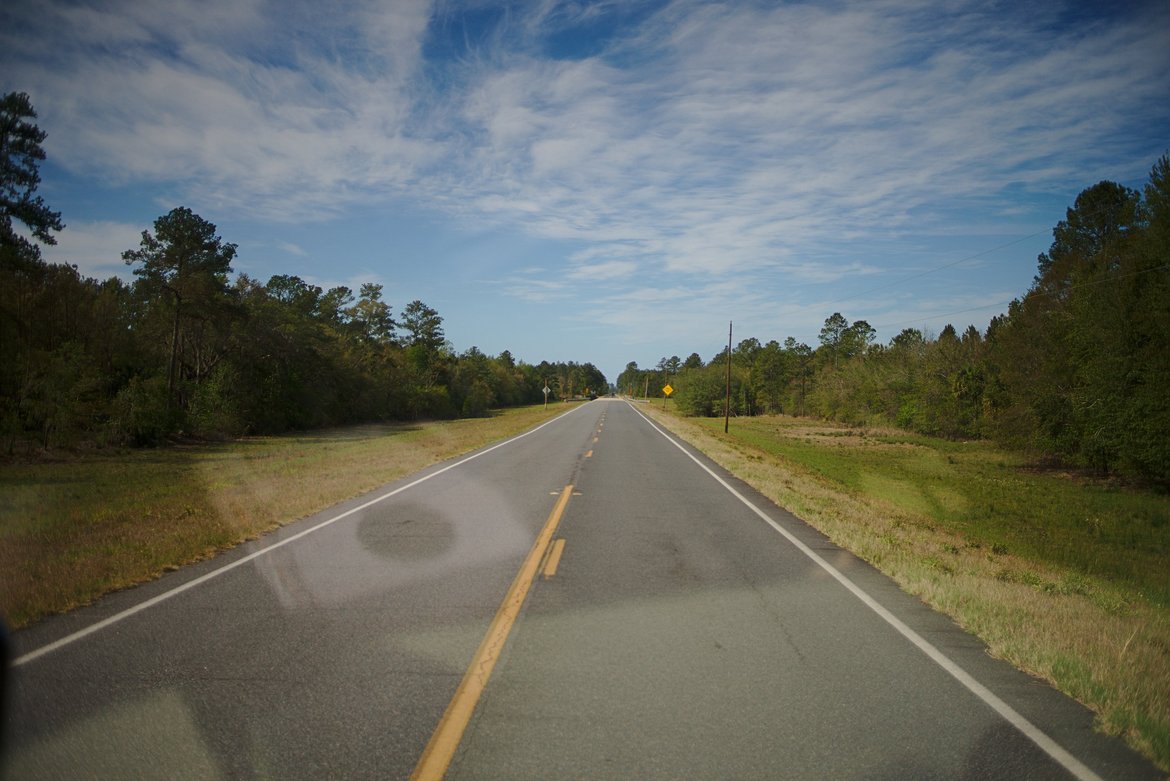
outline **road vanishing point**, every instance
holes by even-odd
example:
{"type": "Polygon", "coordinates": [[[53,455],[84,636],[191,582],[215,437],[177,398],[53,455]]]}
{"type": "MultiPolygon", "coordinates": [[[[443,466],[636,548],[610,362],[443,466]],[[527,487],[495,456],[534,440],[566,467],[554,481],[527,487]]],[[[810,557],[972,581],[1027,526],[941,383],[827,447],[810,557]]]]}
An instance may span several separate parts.
{"type": "Polygon", "coordinates": [[[7,779],[119,778],[428,779],[1160,779],[1155,767],[1117,740],[1092,731],[1092,713],[1047,685],[989,656],[984,645],[870,567],[664,431],[625,400],[588,402],[522,435],[420,472],[208,560],[17,633],[4,733],[4,768],[7,779]]]}

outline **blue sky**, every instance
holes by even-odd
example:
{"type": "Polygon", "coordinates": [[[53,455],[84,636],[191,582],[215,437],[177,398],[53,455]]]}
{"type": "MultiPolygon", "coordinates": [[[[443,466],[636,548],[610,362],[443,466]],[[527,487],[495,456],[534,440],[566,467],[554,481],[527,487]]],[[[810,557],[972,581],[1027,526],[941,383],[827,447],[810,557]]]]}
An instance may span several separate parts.
{"type": "Polygon", "coordinates": [[[0,91],[28,91],[48,136],[40,192],[68,226],[43,256],[100,278],[130,274],[119,257],[157,217],[180,204],[194,209],[240,248],[234,269],[258,278],[292,273],[323,287],[379,282],[395,312],[417,297],[438,310],[455,350],[511,351],[518,359],[591,361],[613,379],[630,360],[649,367],[666,355],[717,354],[732,319],[739,338],[815,340],[825,318],[836,311],[874,325],[884,343],[904,327],[984,326],[1028,287],[1055,225],[1080,190],[1105,178],[1138,188],[1170,143],[1170,6],[1164,2],[1042,3],[893,0],[854,3],[560,2],[66,2],[27,0],[0,9],[0,91]]]}

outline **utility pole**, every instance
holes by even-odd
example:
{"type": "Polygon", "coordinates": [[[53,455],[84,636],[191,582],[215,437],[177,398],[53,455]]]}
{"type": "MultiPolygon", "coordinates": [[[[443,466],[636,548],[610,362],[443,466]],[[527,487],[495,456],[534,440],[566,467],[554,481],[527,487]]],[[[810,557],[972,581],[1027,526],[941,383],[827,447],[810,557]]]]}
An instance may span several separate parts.
{"type": "Polygon", "coordinates": [[[729,334],[727,356],[726,388],[725,403],[725,433],[728,433],[729,427],[730,401],[732,348],[732,330],[733,322],[729,320],[729,334]]]}

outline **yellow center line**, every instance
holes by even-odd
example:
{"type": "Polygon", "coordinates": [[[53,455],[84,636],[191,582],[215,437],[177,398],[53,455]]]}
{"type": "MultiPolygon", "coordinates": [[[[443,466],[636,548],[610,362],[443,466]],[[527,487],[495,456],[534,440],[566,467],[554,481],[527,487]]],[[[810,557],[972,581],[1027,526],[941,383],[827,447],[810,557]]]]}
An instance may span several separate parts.
{"type": "Polygon", "coordinates": [[[568,485],[564,489],[521,567],[444,714],[423,752],[410,778],[414,781],[439,781],[446,772],[523,604],[571,496],[574,486],[568,485]]]}
{"type": "Polygon", "coordinates": [[[554,541],[548,558],[543,569],[543,574],[546,579],[555,576],[565,547],[565,539],[561,538],[554,541]]]}
{"type": "Polygon", "coordinates": [[[591,458],[593,454],[593,450],[589,450],[585,455],[585,458],[591,458]]]}

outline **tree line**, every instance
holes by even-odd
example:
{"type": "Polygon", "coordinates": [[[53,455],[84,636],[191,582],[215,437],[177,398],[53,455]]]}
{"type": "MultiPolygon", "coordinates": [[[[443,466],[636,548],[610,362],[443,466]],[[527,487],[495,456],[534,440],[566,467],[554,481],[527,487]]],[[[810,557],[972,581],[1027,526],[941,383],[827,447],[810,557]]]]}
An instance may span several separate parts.
{"type": "Polygon", "coordinates": [[[552,401],[607,389],[605,376],[590,363],[516,361],[508,350],[492,357],[473,347],[458,354],[446,338],[440,313],[415,299],[395,318],[379,284],[363,284],[357,292],[341,285],[325,290],[294,275],[276,275],[263,282],[243,274],[231,277],[237,247],[218,236],[216,226],[183,206],[160,217],[122,257],[133,271],[134,280],[85,278],[75,266],[43,262],[37,242],[51,244],[64,225],[35,193],[45,134],[31,122],[36,116],[26,94],[12,93],[0,100],[0,401],[0,433],[10,454],[20,442],[49,447],[82,443],[148,445],[176,436],[234,436],[387,420],[485,415],[490,408],[541,402],[547,382],[552,401]],[[23,223],[34,242],[15,229],[14,219],[23,223]]]}
{"type": "MultiPolygon", "coordinates": [[[[903,330],[884,345],[876,342],[876,332],[864,319],[851,322],[839,312],[826,318],[815,348],[789,337],[783,343],[747,338],[732,349],[731,413],[737,415],[776,414],[806,415],[858,425],[887,425],[949,438],[988,438],[1010,448],[1107,473],[1170,485],[1170,162],[1165,155],[1155,163],[1142,192],[1105,180],[1082,191],[1054,229],[1051,248],[1040,256],[1032,286],[982,332],[971,325],[961,332],[949,324],[937,336],[912,327],[903,330]]],[[[681,410],[690,415],[724,415],[727,353],[723,351],[706,362],[696,352],[686,359],[664,358],[651,370],[629,363],[616,382],[624,393],[658,395],[668,381],[681,410]]]]}

